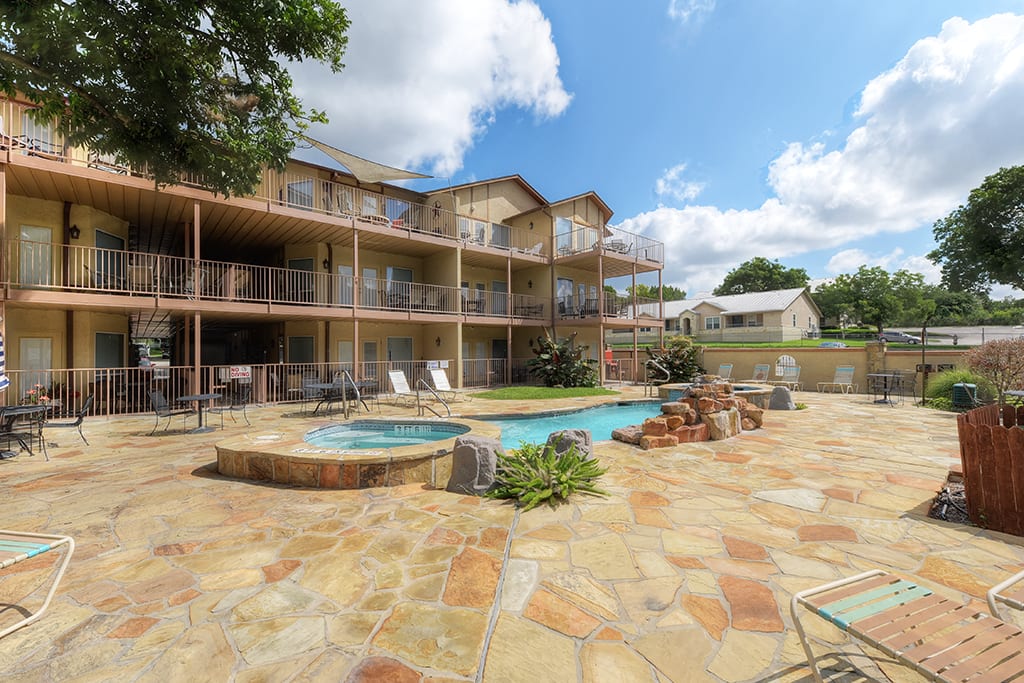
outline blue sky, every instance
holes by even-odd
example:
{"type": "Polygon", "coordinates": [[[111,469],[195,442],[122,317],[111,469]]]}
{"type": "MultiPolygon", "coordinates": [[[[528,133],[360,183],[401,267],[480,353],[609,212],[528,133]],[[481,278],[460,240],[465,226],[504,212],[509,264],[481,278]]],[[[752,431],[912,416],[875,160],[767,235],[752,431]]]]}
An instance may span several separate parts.
{"type": "Polygon", "coordinates": [[[923,256],[932,248],[931,223],[950,212],[986,176],[1002,166],[1024,163],[1020,112],[1024,110],[1024,0],[953,2],[646,0],[635,3],[503,0],[345,1],[353,22],[345,71],[335,77],[309,64],[294,69],[300,97],[329,114],[332,124],[313,136],[369,158],[434,174],[423,188],[518,173],[551,200],[596,190],[615,211],[612,223],[665,241],[667,253],[664,280],[693,294],[717,286],[727,271],[754,256],[767,256],[821,278],[855,270],[861,263],[913,270],[936,282],[939,274],[923,256]]]}

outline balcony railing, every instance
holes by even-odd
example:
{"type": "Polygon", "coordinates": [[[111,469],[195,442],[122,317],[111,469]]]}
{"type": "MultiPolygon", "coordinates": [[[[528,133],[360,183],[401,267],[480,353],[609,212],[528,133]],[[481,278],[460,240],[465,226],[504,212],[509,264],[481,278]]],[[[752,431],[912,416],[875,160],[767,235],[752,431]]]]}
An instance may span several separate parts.
{"type": "Polygon", "coordinates": [[[301,305],[332,308],[357,306],[362,309],[457,314],[508,318],[543,319],[549,314],[548,301],[532,295],[372,278],[357,278],[347,275],[178,257],[22,240],[9,240],[6,244],[7,284],[19,288],[103,293],[130,296],[151,296],[250,303],[301,305]]]}
{"type": "MultiPolygon", "coordinates": [[[[635,313],[656,318],[659,316],[660,308],[657,300],[637,297],[636,302],[630,297],[624,297],[605,292],[603,299],[604,308],[603,313],[604,317],[621,318],[633,318],[635,313]]],[[[554,302],[559,318],[586,318],[601,317],[602,311],[597,298],[581,298],[571,295],[556,298],[554,302]]]]}
{"type": "Polygon", "coordinates": [[[617,228],[609,226],[604,228],[577,226],[571,230],[558,232],[555,237],[555,252],[557,256],[568,256],[585,252],[600,251],[605,255],[664,264],[664,246],[661,242],[617,228]]]}

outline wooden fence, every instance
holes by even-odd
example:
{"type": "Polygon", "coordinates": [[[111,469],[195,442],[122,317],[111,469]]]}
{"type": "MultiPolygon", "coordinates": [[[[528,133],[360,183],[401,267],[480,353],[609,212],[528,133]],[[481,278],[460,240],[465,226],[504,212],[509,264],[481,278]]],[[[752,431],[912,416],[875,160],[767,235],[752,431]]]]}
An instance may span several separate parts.
{"type": "Polygon", "coordinates": [[[972,522],[982,527],[1016,535],[1024,535],[1024,407],[989,405],[969,411],[958,416],[958,429],[968,514],[972,522]]]}

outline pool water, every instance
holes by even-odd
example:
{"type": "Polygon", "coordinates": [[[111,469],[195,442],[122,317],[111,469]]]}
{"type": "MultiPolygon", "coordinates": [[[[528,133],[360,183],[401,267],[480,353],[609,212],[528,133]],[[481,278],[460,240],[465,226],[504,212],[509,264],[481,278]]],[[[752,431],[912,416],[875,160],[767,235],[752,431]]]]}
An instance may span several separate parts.
{"type": "Polygon", "coordinates": [[[349,423],[330,426],[315,430],[305,435],[304,440],[311,445],[322,448],[345,449],[378,449],[417,445],[456,437],[469,431],[469,427],[453,423],[439,423],[388,421],[357,421],[349,423]]]}
{"type": "Polygon", "coordinates": [[[661,401],[646,401],[614,404],[584,409],[577,411],[549,416],[488,419],[487,422],[501,427],[501,444],[506,449],[518,448],[521,441],[545,443],[550,433],[567,429],[590,429],[593,441],[610,440],[612,430],[625,426],[640,424],[647,418],[656,416],[660,414],[661,401]]]}

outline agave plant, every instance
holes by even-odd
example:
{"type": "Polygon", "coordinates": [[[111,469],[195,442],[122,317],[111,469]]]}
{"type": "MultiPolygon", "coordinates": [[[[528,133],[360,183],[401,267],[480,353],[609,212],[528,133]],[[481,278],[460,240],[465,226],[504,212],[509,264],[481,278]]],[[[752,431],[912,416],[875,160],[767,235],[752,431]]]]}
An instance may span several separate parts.
{"type": "Polygon", "coordinates": [[[525,363],[530,373],[538,377],[549,387],[592,387],[598,384],[597,361],[586,357],[590,346],[575,344],[576,332],[568,338],[560,339],[554,338],[548,330],[544,335],[537,338],[535,347],[531,338],[531,348],[536,356],[525,363]]]}
{"type": "Polygon", "coordinates": [[[569,496],[577,492],[603,496],[609,493],[596,487],[595,483],[606,471],[597,461],[578,452],[574,443],[563,455],[557,454],[554,446],[522,442],[520,448],[497,454],[495,486],[487,493],[488,497],[503,499],[514,498],[525,512],[545,502],[553,507],[567,500],[569,496]]]}

